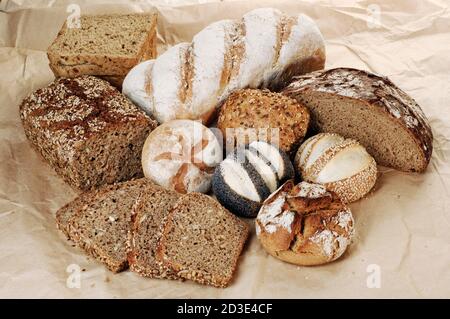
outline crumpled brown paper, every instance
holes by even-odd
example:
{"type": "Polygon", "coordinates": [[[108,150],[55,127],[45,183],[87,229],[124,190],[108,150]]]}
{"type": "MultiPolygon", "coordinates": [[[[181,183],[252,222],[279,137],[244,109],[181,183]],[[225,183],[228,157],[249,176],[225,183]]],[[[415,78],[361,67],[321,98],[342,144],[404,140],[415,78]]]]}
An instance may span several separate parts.
{"type": "Polygon", "coordinates": [[[351,205],[356,219],[357,235],[353,245],[341,259],[328,265],[316,267],[297,267],[277,260],[265,254],[253,232],[240,261],[236,277],[229,289],[218,289],[193,283],[146,279],[128,271],[115,275],[70,245],[56,229],[54,217],[56,210],[76,195],[31,148],[26,139],[18,115],[18,105],[26,95],[52,81],[53,76],[49,68],[45,52],[67,15],[67,1],[46,1],[10,0],[0,4],[0,26],[0,297],[118,297],[157,298],[171,297],[246,298],[261,297],[288,298],[336,297],[450,297],[450,31],[450,11],[447,3],[438,0],[360,1],[309,1],[289,0],[232,1],[192,5],[196,0],[190,0],[188,5],[167,6],[163,1],[117,1],[109,6],[103,1],[80,1],[82,13],[101,13],[151,10],[154,3],[159,13],[159,51],[180,41],[189,41],[196,32],[213,21],[225,18],[237,18],[253,8],[271,6],[292,14],[302,12],[315,19],[327,42],[327,67],[348,66],[365,69],[386,75],[417,100],[430,120],[434,135],[434,150],[431,162],[425,174],[407,174],[384,168],[373,192],[366,198],[351,205]]]}

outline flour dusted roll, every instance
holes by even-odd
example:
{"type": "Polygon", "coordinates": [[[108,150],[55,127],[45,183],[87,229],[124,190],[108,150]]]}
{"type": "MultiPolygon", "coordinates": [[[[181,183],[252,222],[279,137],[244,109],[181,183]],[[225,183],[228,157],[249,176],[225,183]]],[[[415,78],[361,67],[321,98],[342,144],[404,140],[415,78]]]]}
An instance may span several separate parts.
{"type": "Polygon", "coordinates": [[[234,90],[249,87],[267,87],[273,90],[280,89],[287,85],[292,77],[323,68],[325,61],[325,51],[323,38],[315,23],[308,17],[301,14],[295,17],[286,16],[278,10],[270,8],[261,8],[249,12],[240,20],[221,20],[210,25],[195,35],[191,43],[181,43],[173,46],[155,60],[143,62],[130,71],[123,83],[123,93],[148,113],[152,115],[161,123],[174,119],[200,119],[206,124],[214,118],[218,105],[234,90]]]}
{"type": "Polygon", "coordinates": [[[255,222],[257,236],[265,250],[274,257],[290,263],[307,266],[323,264],[337,259],[343,254],[351,242],[354,235],[354,220],[350,210],[335,193],[328,191],[321,185],[304,182],[294,185],[293,181],[289,180],[265,200],[259,212],[255,222]]]}
{"type": "Polygon", "coordinates": [[[237,149],[235,152],[229,154],[223,162],[215,169],[212,185],[213,190],[219,202],[229,210],[237,215],[245,217],[255,217],[263,200],[276,190],[281,183],[288,179],[293,178],[294,174],[293,166],[288,157],[284,152],[280,151],[274,146],[262,141],[254,141],[246,147],[237,149]]]}
{"type": "Polygon", "coordinates": [[[198,122],[189,120],[174,120],[159,126],[148,136],[145,142],[142,153],[142,165],[145,176],[153,181],[157,184],[166,188],[174,190],[180,193],[195,192],[200,192],[205,193],[210,189],[211,181],[215,167],[222,159],[222,147],[212,131],[198,122]]]}
{"type": "Polygon", "coordinates": [[[355,140],[351,139],[346,139],[339,135],[328,133],[321,133],[310,138],[304,142],[297,152],[295,160],[295,165],[304,180],[325,185],[327,189],[331,190],[337,193],[344,202],[352,202],[361,198],[370,191],[376,182],[377,174],[377,168],[376,163],[372,156],[368,154],[364,147],[355,140]]]}

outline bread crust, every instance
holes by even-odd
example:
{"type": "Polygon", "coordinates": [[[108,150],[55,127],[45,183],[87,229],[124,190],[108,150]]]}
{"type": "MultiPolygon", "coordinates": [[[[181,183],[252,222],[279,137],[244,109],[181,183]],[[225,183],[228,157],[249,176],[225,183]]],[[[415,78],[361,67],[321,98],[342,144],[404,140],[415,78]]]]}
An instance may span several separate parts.
{"type": "MultiPolygon", "coordinates": [[[[328,70],[313,72],[309,74],[296,77],[295,80],[281,92],[302,102],[301,96],[309,91],[318,92],[323,92],[344,99],[361,101],[367,106],[386,117],[386,120],[398,125],[414,140],[421,158],[421,166],[415,171],[419,172],[424,172],[430,160],[432,153],[432,146],[433,136],[431,128],[425,115],[420,107],[415,100],[410,97],[386,77],[381,76],[362,70],[350,68],[337,68],[328,70]]],[[[320,132],[321,126],[312,111],[313,124],[320,132]]],[[[403,171],[413,171],[413,168],[399,167],[393,167],[403,171]]]]}

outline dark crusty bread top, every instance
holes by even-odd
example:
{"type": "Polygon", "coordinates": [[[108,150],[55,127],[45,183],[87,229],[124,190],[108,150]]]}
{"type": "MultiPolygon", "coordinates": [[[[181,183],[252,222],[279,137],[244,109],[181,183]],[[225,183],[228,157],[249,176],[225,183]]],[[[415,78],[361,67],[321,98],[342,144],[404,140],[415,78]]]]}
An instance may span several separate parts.
{"type": "Polygon", "coordinates": [[[26,127],[31,128],[57,143],[63,148],[62,152],[69,156],[73,144],[119,125],[130,122],[145,123],[156,126],[156,122],[151,119],[140,110],[130,101],[106,81],[92,76],[82,76],[74,79],[63,78],[57,79],[48,86],[37,90],[25,99],[20,106],[20,115],[26,127]]]}
{"type": "Polygon", "coordinates": [[[85,15],[80,17],[80,27],[69,28],[66,22],[63,26],[57,37],[48,50],[50,52],[56,52],[62,56],[79,55],[81,54],[116,56],[134,58],[138,55],[149,33],[156,24],[156,13],[149,14],[119,14],[97,15],[85,15]]]}
{"type": "Polygon", "coordinates": [[[350,68],[336,68],[334,69],[317,71],[304,75],[296,77],[294,81],[282,93],[291,96],[306,90],[310,90],[344,96],[365,101],[370,104],[378,106],[380,110],[388,114],[402,124],[418,142],[417,144],[421,146],[426,162],[429,162],[432,152],[432,141],[433,137],[431,128],[425,115],[417,102],[394,84],[388,78],[361,70],[350,68]]]}

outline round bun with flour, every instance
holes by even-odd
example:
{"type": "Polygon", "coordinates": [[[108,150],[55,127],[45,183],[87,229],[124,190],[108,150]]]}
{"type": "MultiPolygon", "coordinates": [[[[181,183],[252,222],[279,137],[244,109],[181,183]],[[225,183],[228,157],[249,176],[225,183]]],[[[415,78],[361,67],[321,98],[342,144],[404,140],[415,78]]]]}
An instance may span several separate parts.
{"type": "Polygon", "coordinates": [[[286,180],[294,177],[294,168],[287,155],[275,146],[262,141],[255,141],[244,147],[241,147],[229,154],[223,162],[216,168],[213,179],[212,186],[215,195],[220,203],[232,212],[237,215],[245,217],[255,217],[260,207],[262,202],[286,180]]]}
{"type": "Polygon", "coordinates": [[[344,253],[351,241],[354,234],[354,220],[350,210],[335,193],[328,191],[321,185],[304,182],[294,185],[293,181],[289,180],[264,201],[256,219],[256,233],[262,245],[267,252],[276,258],[294,264],[307,266],[323,264],[337,259],[344,253]]]}
{"type": "Polygon", "coordinates": [[[200,123],[195,121],[187,120],[174,120],[159,126],[149,134],[145,142],[142,153],[142,164],[144,175],[159,185],[176,191],[180,193],[195,192],[200,192],[205,193],[209,191],[211,185],[211,181],[215,167],[223,159],[222,147],[212,131],[200,123]]]}
{"type": "Polygon", "coordinates": [[[361,198],[369,192],[375,184],[377,177],[377,167],[374,158],[368,153],[364,147],[355,140],[351,139],[346,139],[340,135],[328,133],[321,133],[310,138],[303,143],[297,152],[295,160],[295,165],[304,180],[310,182],[322,184],[328,189],[338,194],[344,202],[349,203],[357,200],[361,198]]]}

